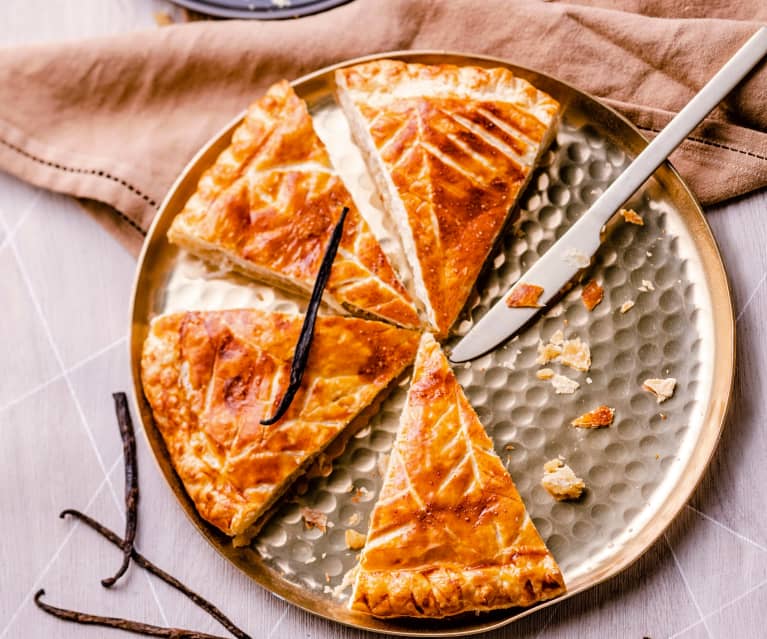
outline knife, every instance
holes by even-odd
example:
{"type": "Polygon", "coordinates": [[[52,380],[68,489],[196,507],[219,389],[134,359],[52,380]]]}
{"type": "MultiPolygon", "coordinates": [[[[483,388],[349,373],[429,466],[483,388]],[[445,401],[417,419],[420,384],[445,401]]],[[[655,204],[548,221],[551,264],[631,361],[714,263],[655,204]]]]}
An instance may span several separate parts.
{"type": "Polygon", "coordinates": [[[450,360],[455,363],[465,362],[483,355],[511,336],[535,317],[590,260],[600,246],[603,227],[615,213],[661,165],[671,153],[703,119],[767,53],[767,27],[761,27],[733,56],[634,160],[578,220],[510,289],[452,350],[450,360]],[[543,289],[535,308],[509,307],[505,301],[523,285],[535,285],[543,289]]]}

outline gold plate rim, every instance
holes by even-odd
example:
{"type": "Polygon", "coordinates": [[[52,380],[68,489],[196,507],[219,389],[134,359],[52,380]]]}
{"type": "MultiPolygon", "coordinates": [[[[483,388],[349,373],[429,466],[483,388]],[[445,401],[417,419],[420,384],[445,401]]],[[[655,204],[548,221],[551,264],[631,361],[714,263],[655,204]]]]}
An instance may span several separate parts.
{"type": "MultiPolygon", "coordinates": [[[[711,395],[703,419],[704,428],[675,489],[647,524],[623,547],[617,561],[600,571],[569,585],[565,595],[522,610],[513,609],[491,614],[479,622],[450,628],[450,620],[418,626],[378,619],[349,611],[342,615],[328,615],[325,603],[313,598],[303,589],[287,582],[267,567],[245,564],[232,549],[227,539],[201,519],[173,470],[143,394],[140,377],[141,350],[147,331],[147,314],[145,310],[146,269],[158,247],[160,234],[175,203],[188,197],[184,192],[207,164],[207,160],[218,153],[244,115],[242,111],[209,140],[183,169],[167,193],[148,231],[138,259],[131,297],[128,347],[133,382],[132,397],[134,408],[140,416],[155,462],[189,519],[216,551],[264,588],[288,602],[308,612],[353,628],[400,636],[443,637],[465,636],[495,630],[544,608],[562,601],[617,575],[639,559],[666,530],[700,483],[715,452],[725,424],[734,383],[735,361],[735,321],[730,288],[722,258],[710,227],[696,198],[671,164],[667,161],[655,174],[663,182],[674,187],[676,199],[686,200],[687,215],[685,221],[694,225],[695,248],[700,254],[707,288],[714,300],[713,315],[715,342],[712,353],[716,366],[711,395]]],[[[327,66],[296,79],[291,84],[304,96],[312,92],[314,85],[331,75],[338,68],[374,60],[390,58],[421,62],[490,65],[503,66],[547,91],[552,88],[568,102],[577,100],[605,118],[632,152],[638,153],[648,142],[635,126],[622,115],[590,94],[552,76],[517,65],[498,57],[441,50],[400,50],[363,56],[327,66]]]]}

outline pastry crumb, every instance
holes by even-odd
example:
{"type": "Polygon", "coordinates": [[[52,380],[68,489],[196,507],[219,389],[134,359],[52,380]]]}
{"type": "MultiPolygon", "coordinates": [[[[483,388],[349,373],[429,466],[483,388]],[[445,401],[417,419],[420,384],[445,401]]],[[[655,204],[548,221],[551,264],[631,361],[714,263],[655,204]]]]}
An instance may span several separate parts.
{"type": "Polygon", "coordinates": [[[558,330],[552,336],[548,343],[539,340],[536,364],[543,366],[552,361],[558,361],[567,366],[586,373],[591,365],[590,347],[578,337],[571,339],[565,340],[562,331],[558,330]]]}
{"type": "Polygon", "coordinates": [[[363,486],[358,488],[357,488],[354,495],[351,499],[352,502],[357,503],[369,494],[369,491],[363,486]]]}
{"type": "Polygon", "coordinates": [[[590,347],[578,337],[575,338],[565,341],[562,347],[561,362],[562,364],[583,372],[589,371],[591,364],[590,347]]]}
{"type": "Polygon", "coordinates": [[[580,416],[571,422],[572,426],[584,428],[595,428],[608,427],[613,423],[615,410],[605,405],[601,405],[595,409],[580,416]]]}
{"type": "Polygon", "coordinates": [[[365,535],[353,529],[347,529],[345,532],[345,542],[347,547],[351,550],[358,550],[364,547],[366,539],[365,535]]]}
{"type": "Polygon", "coordinates": [[[552,385],[554,388],[556,394],[572,394],[581,386],[578,382],[560,374],[554,374],[551,379],[552,385]]]}
{"type": "Polygon", "coordinates": [[[506,300],[506,305],[510,308],[539,308],[538,301],[544,290],[543,287],[532,284],[521,283],[514,287],[514,288],[509,296],[506,300]]]}
{"type": "Polygon", "coordinates": [[[655,287],[651,281],[644,279],[643,279],[640,286],[638,288],[639,291],[643,292],[647,292],[654,291],[655,287]]]}
{"type": "Polygon", "coordinates": [[[539,340],[538,349],[538,356],[535,362],[540,365],[544,365],[551,361],[556,359],[561,355],[562,351],[561,346],[556,344],[550,343],[546,344],[539,340]]]}
{"type": "Polygon", "coordinates": [[[304,506],[300,511],[307,528],[317,528],[324,533],[327,531],[328,523],[328,519],[326,514],[316,510],[304,506]]]}
{"type": "Polygon", "coordinates": [[[553,497],[558,501],[567,500],[574,500],[580,498],[585,487],[585,483],[581,478],[577,477],[571,468],[564,463],[561,459],[557,458],[549,461],[544,464],[544,475],[541,481],[542,487],[553,497]]]}
{"type": "Polygon", "coordinates": [[[657,403],[660,403],[672,397],[674,393],[677,380],[674,378],[668,378],[664,379],[645,379],[641,387],[645,390],[654,394],[657,399],[657,403]]]}
{"type": "Polygon", "coordinates": [[[506,443],[503,450],[510,451],[514,450],[514,447],[512,443],[506,443]]]}
{"type": "Polygon", "coordinates": [[[635,306],[635,302],[631,300],[628,300],[621,305],[619,309],[620,313],[624,314],[629,311],[629,310],[635,306]]]}
{"type": "Polygon", "coordinates": [[[554,377],[554,371],[549,368],[544,368],[537,371],[536,376],[538,379],[546,381],[554,377]]]}
{"type": "Polygon", "coordinates": [[[667,415],[664,413],[660,413],[660,416],[661,420],[665,421],[667,419],[667,415]]]}
{"type": "Polygon", "coordinates": [[[588,384],[592,384],[593,382],[592,378],[588,376],[586,378],[586,383],[588,384]]]}
{"type": "Polygon", "coordinates": [[[166,26],[174,24],[174,21],[171,15],[166,11],[155,11],[153,15],[156,26],[166,26]]]}
{"type": "Polygon", "coordinates": [[[359,569],[359,564],[354,564],[356,565],[345,573],[340,584],[333,589],[333,596],[337,598],[344,594],[344,590],[345,590],[354,583],[359,569]]]}
{"type": "Polygon", "coordinates": [[[640,226],[644,226],[644,222],[643,217],[631,209],[621,209],[620,213],[626,222],[640,226]]]}
{"type": "Polygon", "coordinates": [[[584,287],[582,291],[581,296],[583,302],[588,311],[593,311],[593,309],[603,301],[604,295],[604,288],[594,280],[590,280],[584,287]]]}
{"type": "Polygon", "coordinates": [[[585,268],[589,266],[590,262],[590,257],[581,251],[570,247],[565,253],[563,259],[569,264],[574,267],[581,268],[585,268]]]}

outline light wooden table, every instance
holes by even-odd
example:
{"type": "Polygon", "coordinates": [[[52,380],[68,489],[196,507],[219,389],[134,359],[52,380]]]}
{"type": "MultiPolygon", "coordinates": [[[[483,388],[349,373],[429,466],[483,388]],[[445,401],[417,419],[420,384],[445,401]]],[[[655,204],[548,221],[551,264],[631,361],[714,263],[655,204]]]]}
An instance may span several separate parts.
{"type": "MultiPolygon", "coordinates": [[[[82,508],[116,530],[123,531],[121,450],[111,403],[111,391],[130,388],[126,335],[134,259],[71,199],[43,192],[0,174],[0,411],[0,639],[48,637],[76,638],[124,636],[121,632],[67,625],[38,612],[30,598],[43,585],[51,602],[86,610],[225,635],[222,629],[179,594],[134,567],[112,592],[98,584],[119,565],[120,553],[87,529],[56,517],[63,507],[82,508]]],[[[714,462],[694,498],[665,535],[637,564],[614,580],[497,633],[495,637],[595,637],[714,639],[767,637],[767,283],[767,192],[707,212],[730,273],[738,321],[738,374],[732,412],[714,462]]],[[[139,435],[141,496],[138,544],[144,553],[217,604],[255,637],[361,637],[359,633],[305,614],[267,593],[220,558],[191,526],[157,470],[143,437],[139,435]]],[[[170,6],[158,0],[5,0],[0,11],[0,45],[78,37],[154,26],[153,12],[170,6]]]]}

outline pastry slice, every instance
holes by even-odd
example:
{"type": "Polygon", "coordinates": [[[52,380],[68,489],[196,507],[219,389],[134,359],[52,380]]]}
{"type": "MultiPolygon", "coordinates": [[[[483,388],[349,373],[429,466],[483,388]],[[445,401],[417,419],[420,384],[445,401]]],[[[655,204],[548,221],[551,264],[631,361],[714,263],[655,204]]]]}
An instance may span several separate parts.
{"type": "Polygon", "coordinates": [[[259,421],[272,415],[289,382],[290,365],[303,316],[248,310],[174,313],[154,319],[144,345],[141,372],[144,391],[174,467],[201,516],[229,536],[236,536],[235,543],[247,542],[264,521],[258,521],[290,484],[355,418],[364,419],[362,414],[414,359],[418,344],[418,333],[376,321],[334,316],[319,317],[301,387],[284,417],[274,425],[264,427],[259,421]]]}
{"type": "Polygon", "coordinates": [[[559,106],[556,101],[507,69],[413,64],[390,60],[378,60],[335,71],[338,97],[384,201],[386,209],[397,226],[414,278],[415,290],[425,305],[430,323],[437,333],[444,336],[459,314],[502,227],[528,179],[538,156],[552,137],[559,106]]]}
{"type": "Polygon", "coordinates": [[[411,300],[331,163],[326,149],[314,130],[306,105],[286,81],[273,85],[264,96],[250,107],[242,123],[234,132],[231,143],[199,181],[197,190],[173,222],[168,234],[170,241],[206,260],[292,292],[310,294],[332,230],[345,206],[351,208],[345,223],[344,233],[325,292],[324,301],[336,311],[347,310],[387,320],[402,326],[417,327],[420,322],[411,300]]]}
{"type": "Polygon", "coordinates": [[[383,485],[372,516],[349,607],[379,617],[409,616],[438,618],[463,613],[530,605],[565,592],[562,573],[535,528],[514,485],[477,416],[467,400],[437,342],[427,333],[421,342],[410,387],[383,485]]]}

